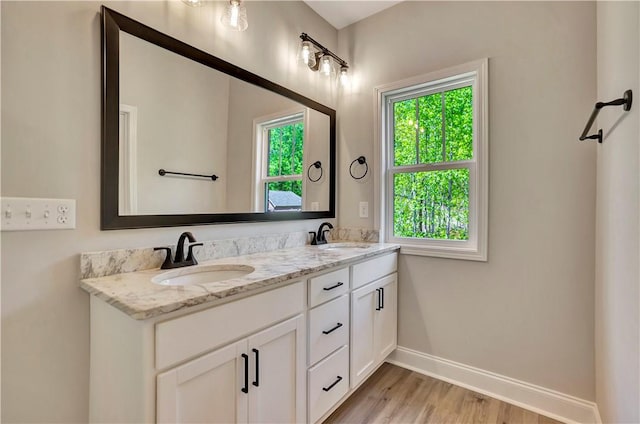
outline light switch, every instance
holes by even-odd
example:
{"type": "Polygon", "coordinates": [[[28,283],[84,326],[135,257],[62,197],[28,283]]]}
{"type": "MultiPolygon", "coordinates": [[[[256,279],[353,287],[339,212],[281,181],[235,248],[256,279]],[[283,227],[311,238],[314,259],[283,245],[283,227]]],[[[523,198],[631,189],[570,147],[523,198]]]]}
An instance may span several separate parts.
{"type": "Polygon", "coordinates": [[[368,202],[364,201],[363,201],[359,203],[359,217],[362,218],[368,218],[369,214],[368,213],[368,202]]]}

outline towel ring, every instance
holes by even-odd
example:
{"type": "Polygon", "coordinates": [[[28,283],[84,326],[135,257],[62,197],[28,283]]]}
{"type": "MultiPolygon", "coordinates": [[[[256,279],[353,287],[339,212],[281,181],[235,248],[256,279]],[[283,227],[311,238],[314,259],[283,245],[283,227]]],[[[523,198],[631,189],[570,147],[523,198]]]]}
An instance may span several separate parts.
{"type": "Polygon", "coordinates": [[[316,161],[309,166],[307,172],[308,179],[312,182],[317,182],[322,178],[323,174],[323,170],[322,166],[321,161],[316,161]],[[313,179],[310,175],[311,167],[315,167],[316,169],[320,169],[320,175],[317,179],[313,179]]]}
{"type": "Polygon", "coordinates": [[[349,170],[351,177],[357,180],[363,179],[367,174],[369,169],[368,165],[364,156],[360,156],[351,162],[349,169],[349,170]],[[365,167],[365,171],[363,175],[359,177],[356,177],[353,173],[352,169],[354,165],[356,162],[361,165],[364,164],[366,168],[365,167]]]}

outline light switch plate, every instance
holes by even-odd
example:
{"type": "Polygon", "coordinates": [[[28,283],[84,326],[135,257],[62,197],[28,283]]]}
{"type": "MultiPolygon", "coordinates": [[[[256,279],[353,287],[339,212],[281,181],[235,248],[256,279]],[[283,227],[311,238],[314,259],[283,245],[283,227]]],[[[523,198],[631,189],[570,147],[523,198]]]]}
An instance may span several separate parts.
{"type": "Polygon", "coordinates": [[[2,231],[44,230],[67,229],[75,229],[76,215],[76,201],[73,199],[52,199],[34,198],[2,197],[1,201],[0,220],[2,231]]]}
{"type": "Polygon", "coordinates": [[[364,201],[359,203],[359,217],[362,218],[368,218],[369,214],[368,213],[368,202],[364,201]]]}

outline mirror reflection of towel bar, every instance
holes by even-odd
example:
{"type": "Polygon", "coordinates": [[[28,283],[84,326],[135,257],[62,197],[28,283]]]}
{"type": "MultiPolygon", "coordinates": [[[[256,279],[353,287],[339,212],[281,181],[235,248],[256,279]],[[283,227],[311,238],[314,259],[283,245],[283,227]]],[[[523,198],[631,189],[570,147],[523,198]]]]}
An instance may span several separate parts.
{"type": "Polygon", "coordinates": [[[168,174],[185,176],[198,177],[210,179],[215,182],[219,177],[218,176],[214,174],[210,175],[196,174],[179,172],[167,171],[163,169],[159,169],[158,173],[160,176],[164,176],[168,174]]]}

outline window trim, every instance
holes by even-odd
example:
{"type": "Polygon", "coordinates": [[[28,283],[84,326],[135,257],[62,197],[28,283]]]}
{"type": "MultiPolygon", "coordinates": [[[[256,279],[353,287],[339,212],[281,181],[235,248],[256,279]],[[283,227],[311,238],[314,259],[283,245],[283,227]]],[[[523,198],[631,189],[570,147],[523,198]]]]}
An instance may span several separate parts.
{"type": "MultiPolygon", "coordinates": [[[[374,217],[374,225],[380,229],[381,241],[401,244],[401,253],[405,254],[480,261],[487,261],[488,249],[488,77],[488,58],[479,60],[373,88],[375,95],[374,138],[376,145],[374,163],[380,167],[379,177],[374,180],[374,201],[377,206],[374,217]],[[474,161],[460,161],[456,163],[461,168],[469,167],[470,171],[469,227],[470,235],[468,241],[398,238],[392,236],[393,225],[387,221],[392,218],[393,202],[389,197],[392,193],[392,183],[388,167],[395,167],[388,163],[391,156],[389,150],[393,148],[392,143],[388,141],[390,111],[385,104],[391,99],[400,99],[404,96],[415,97],[415,93],[422,88],[424,93],[443,91],[443,87],[454,87],[465,79],[474,78],[473,89],[474,121],[474,161]]],[[[403,171],[410,170],[411,166],[401,166],[403,171]]],[[[438,164],[429,164],[429,168],[438,168],[438,164]]],[[[424,165],[419,165],[414,168],[426,169],[424,165]]]]}
{"type": "Polygon", "coordinates": [[[257,212],[270,213],[266,208],[266,204],[264,184],[268,182],[292,180],[302,180],[301,212],[303,211],[306,200],[306,178],[304,178],[304,173],[297,175],[270,177],[266,175],[267,170],[268,144],[268,130],[273,128],[298,122],[303,122],[303,164],[307,162],[307,149],[304,148],[304,142],[309,139],[308,130],[308,108],[294,108],[289,110],[259,117],[253,120],[253,145],[252,196],[252,211],[257,212]]]}

